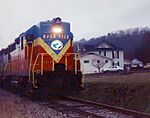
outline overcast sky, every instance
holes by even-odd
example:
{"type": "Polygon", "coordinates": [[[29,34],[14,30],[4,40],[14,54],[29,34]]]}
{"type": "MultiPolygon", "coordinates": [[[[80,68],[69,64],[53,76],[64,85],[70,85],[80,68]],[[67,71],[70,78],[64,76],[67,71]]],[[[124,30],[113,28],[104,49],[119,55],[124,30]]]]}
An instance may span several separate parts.
{"type": "Polygon", "coordinates": [[[9,44],[21,33],[25,31],[33,25],[37,24],[41,21],[50,20],[53,18],[58,16],[62,18],[63,21],[67,21],[71,23],[71,29],[74,34],[74,39],[77,40],[84,38],[89,39],[95,37],[101,36],[113,31],[120,30],[137,27],[150,27],[150,0],[0,0],[0,40],[1,40],[0,44],[0,48],[5,47],[9,44]]]}

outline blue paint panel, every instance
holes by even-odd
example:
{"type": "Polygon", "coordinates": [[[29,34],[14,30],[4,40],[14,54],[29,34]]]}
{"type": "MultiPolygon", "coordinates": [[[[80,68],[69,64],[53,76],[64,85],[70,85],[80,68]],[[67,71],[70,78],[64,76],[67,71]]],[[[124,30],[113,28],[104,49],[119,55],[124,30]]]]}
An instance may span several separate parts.
{"type": "Polygon", "coordinates": [[[29,34],[33,34],[34,35],[34,39],[35,39],[42,36],[41,31],[38,26],[35,25],[33,26],[28,30],[25,32],[25,36],[27,40],[27,35],[29,34]]]}
{"type": "MultiPolygon", "coordinates": [[[[42,22],[41,21],[40,26],[41,33],[50,33],[52,26],[56,24],[52,24],[51,22],[42,22]]],[[[60,25],[64,31],[64,34],[68,35],[73,38],[73,35],[70,31],[70,23],[66,23],[62,22],[60,25]]]]}
{"type": "Polygon", "coordinates": [[[51,25],[53,25],[49,22],[41,22],[40,25],[40,29],[42,33],[49,33],[51,25]]]}
{"type": "MultiPolygon", "coordinates": [[[[34,39],[36,39],[40,37],[42,38],[44,37],[42,37],[44,33],[46,33],[50,35],[52,30],[52,28],[54,25],[58,25],[58,24],[54,23],[54,20],[51,21],[41,22],[40,21],[39,25],[35,25],[33,26],[25,32],[25,36],[27,40],[27,35],[32,34],[34,35],[34,39]]],[[[57,55],[59,54],[62,49],[63,51],[63,48],[60,50],[53,50],[51,47],[51,43],[55,40],[59,40],[63,43],[63,47],[65,46],[69,40],[70,39],[58,39],[60,38],[46,39],[47,38],[43,39],[50,47],[57,55]]],[[[62,22],[59,24],[62,27],[63,31],[63,35],[69,35],[69,38],[72,39],[73,39],[73,35],[70,31],[70,23],[64,22],[62,22]]]]}

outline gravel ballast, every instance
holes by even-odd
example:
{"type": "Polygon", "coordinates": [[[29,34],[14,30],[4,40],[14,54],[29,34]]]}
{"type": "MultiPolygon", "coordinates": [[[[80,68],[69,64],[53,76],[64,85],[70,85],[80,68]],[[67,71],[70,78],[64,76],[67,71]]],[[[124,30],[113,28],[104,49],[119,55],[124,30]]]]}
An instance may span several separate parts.
{"type": "Polygon", "coordinates": [[[43,105],[46,103],[42,102],[33,102],[25,98],[22,98],[14,94],[0,89],[0,118],[67,118],[64,116],[66,115],[55,110],[50,108],[46,105],[43,105]]]}

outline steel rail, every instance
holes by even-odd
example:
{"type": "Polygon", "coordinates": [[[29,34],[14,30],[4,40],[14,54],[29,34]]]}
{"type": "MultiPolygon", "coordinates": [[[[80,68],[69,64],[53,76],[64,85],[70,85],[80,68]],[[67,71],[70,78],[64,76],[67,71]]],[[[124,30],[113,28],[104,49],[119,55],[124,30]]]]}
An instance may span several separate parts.
{"type": "MultiPolygon", "coordinates": [[[[101,116],[85,111],[75,108],[71,106],[66,105],[59,103],[56,102],[51,103],[55,105],[52,108],[54,108],[56,110],[61,112],[67,111],[67,114],[69,115],[69,113],[68,112],[72,111],[72,112],[78,113],[79,115],[82,115],[77,117],[86,116],[87,118],[105,118],[101,116]],[[60,110],[61,107],[61,110],[60,110]],[[55,108],[54,108],[55,107],[55,108]]],[[[51,106],[50,107],[51,107],[51,106]]]]}
{"type": "Polygon", "coordinates": [[[84,103],[90,104],[95,106],[99,106],[100,107],[105,108],[112,111],[122,113],[127,115],[131,115],[135,117],[136,118],[150,118],[150,114],[137,111],[123,108],[118,107],[105,104],[93,102],[93,101],[82,100],[82,99],[71,97],[65,97],[63,98],[71,101],[74,101],[84,103]]]}

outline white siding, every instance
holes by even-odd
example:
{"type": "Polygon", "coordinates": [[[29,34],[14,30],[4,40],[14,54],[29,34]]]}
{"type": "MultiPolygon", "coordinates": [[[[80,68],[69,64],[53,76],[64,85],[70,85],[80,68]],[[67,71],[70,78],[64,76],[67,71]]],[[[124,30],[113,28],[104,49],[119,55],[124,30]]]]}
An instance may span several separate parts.
{"type": "Polygon", "coordinates": [[[98,68],[94,67],[92,63],[93,59],[100,60],[101,61],[103,66],[101,67],[100,71],[101,71],[105,68],[107,68],[111,66],[112,62],[111,60],[97,55],[91,54],[87,54],[89,55],[82,56],[80,59],[81,65],[81,69],[84,75],[85,74],[99,73],[99,72],[98,68]],[[89,63],[84,63],[84,60],[89,60],[89,63]],[[105,63],[106,59],[108,62],[109,63],[105,63]]]}
{"type": "Polygon", "coordinates": [[[112,51],[106,51],[106,57],[110,58],[111,60],[112,58],[112,51]]]}
{"type": "Polygon", "coordinates": [[[94,73],[98,73],[98,69],[96,67],[92,66],[91,62],[93,58],[97,57],[96,58],[98,57],[94,55],[95,56],[91,55],[87,55],[83,57],[81,57],[81,61],[80,59],[81,63],[81,69],[84,75],[85,74],[94,73]],[[89,63],[84,63],[84,60],[89,60],[89,63]]]}

